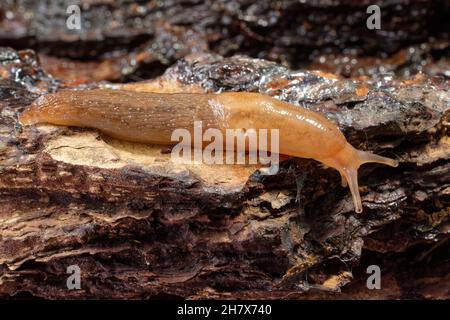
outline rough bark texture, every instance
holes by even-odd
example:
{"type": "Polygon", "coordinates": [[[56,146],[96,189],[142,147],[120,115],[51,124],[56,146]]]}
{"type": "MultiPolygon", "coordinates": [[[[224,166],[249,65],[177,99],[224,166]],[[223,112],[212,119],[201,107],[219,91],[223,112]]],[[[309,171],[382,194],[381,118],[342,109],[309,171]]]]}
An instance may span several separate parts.
{"type": "MultiPolygon", "coordinates": [[[[43,55],[41,61],[32,50],[0,49],[0,298],[262,298],[266,299],[369,298],[450,298],[450,161],[449,117],[450,113],[448,38],[430,41],[429,35],[443,35],[435,30],[446,15],[444,1],[429,7],[425,1],[412,1],[407,10],[421,9],[419,16],[403,14],[398,22],[416,36],[412,38],[399,32],[376,42],[366,30],[356,34],[360,41],[354,44],[364,55],[353,65],[354,52],[339,52],[339,48],[352,48],[352,33],[340,31],[339,38],[320,38],[323,19],[342,28],[339,17],[358,17],[366,2],[345,2],[347,7],[329,5],[327,1],[307,1],[307,5],[282,3],[283,11],[264,2],[259,6],[230,1],[213,5],[187,1],[170,3],[141,14],[155,24],[150,28],[139,28],[127,19],[131,26],[113,29],[101,24],[97,31],[79,37],[70,56],[84,59],[89,48],[97,59],[88,62],[67,60],[66,44],[73,40],[56,19],[45,19],[43,8],[36,8],[36,17],[27,20],[25,1],[5,2],[2,9],[2,43],[39,49],[49,46],[66,59],[43,55]],[[398,169],[368,164],[359,171],[364,213],[355,215],[349,189],[341,187],[338,173],[311,160],[293,159],[284,161],[277,176],[264,176],[253,166],[178,165],[172,162],[165,148],[114,140],[93,130],[42,125],[22,128],[16,118],[35,98],[48,92],[75,87],[120,87],[130,90],[170,88],[195,92],[244,91],[260,92],[321,113],[338,124],[354,147],[399,159],[398,169]],[[382,269],[382,290],[368,290],[366,268],[374,263],[382,269]],[[82,290],[67,290],[67,269],[71,264],[80,266],[82,290]],[[140,83],[114,84],[97,81],[108,79],[118,81],[127,76],[159,74],[164,69],[162,77],[140,83]],[[287,28],[276,13],[302,22],[317,32],[300,38],[301,28],[287,28]],[[275,62],[243,56],[222,57],[237,52],[273,59],[291,66],[306,65],[300,72],[275,62]],[[153,32],[136,50],[133,42],[144,34],[143,29],[153,32]],[[269,52],[284,52],[288,58],[269,56],[269,52]],[[426,23],[419,34],[413,20],[426,23]],[[311,54],[312,59],[294,56],[298,52],[311,54]],[[373,50],[382,50],[386,55],[371,55],[373,50]],[[154,17],[167,18],[162,26],[154,17]],[[334,72],[307,71],[316,68],[334,72]],[[286,39],[301,41],[291,45],[286,39]],[[14,7],[15,17],[7,14],[14,7]],[[318,58],[324,53],[326,63],[318,58]]],[[[88,17],[95,17],[102,5],[117,13],[114,18],[133,13],[121,2],[92,1],[88,17]]],[[[385,9],[395,16],[396,7],[388,1],[385,9]]],[[[401,30],[390,19],[386,27],[401,30]]]]}
{"type": "Polygon", "coordinates": [[[368,6],[375,3],[371,0],[342,0],[338,1],[320,0],[261,0],[257,1],[241,0],[171,0],[167,1],[125,0],[110,1],[98,0],[83,1],[71,0],[46,1],[32,0],[4,0],[0,5],[0,45],[24,49],[33,48],[45,55],[83,59],[97,57],[98,61],[85,65],[76,62],[50,63],[46,66],[53,73],[81,81],[92,80],[116,80],[124,77],[128,80],[153,77],[160,74],[170,65],[188,54],[209,51],[225,56],[244,54],[277,62],[292,68],[318,68],[350,76],[394,72],[405,77],[420,71],[433,75],[440,75],[449,69],[448,59],[439,59],[449,53],[450,7],[448,0],[391,0],[375,1],[380,8],[382,16],[380,30],[369,30],[366,26],[368,6]],[[82,12],[81,29],[70,30],[66,27],[68,6],[79,3],[82,12]]]}
{"type": "MultiPolygon", "coordinates": [[[[231,90],[259,91],[293,103],[302,104],[337,120],[353,145],[396,157],[402,162],[399,168],[367,166],[360,177],[365,211],[360,216],[354,213],[348,190],[340,187],[338,174],[310,160],[287,160],[277,176],[260,176],[254,167],[236,166],[174,165],[162,148],[118,141],[99,135],[96,131],[43,126],[22,128],[17,122],[17,115],[37,96],[57,87],[53,79],[44,74],[30,52],[3,51],[1,90],[1,220],[0,262],[2,266],[0,293],[4,296],[29,295],[41,297],[146,297],[167,295],[193,298],[232,297],[261,298],[317,296],[320,291],[336,291],[352,279],[353,267],[360,265],[362,248],[377,252],[401,252],[411,247],[428,244],[423,254],[440,245],[448,249],[449,140],[447,135],[449,98],[447,81],[436,82],[421,76],[407,82],[386,81],[371,83],[339,79],[326,74],[290,71],[271,62],[238,57],[224,59],[217,56],[202,56],[180,61],[159,80],[177,82],[180,86],[197,85],[206,91],[231,90]],[[65,284],[67,266],[78,264],[82,270],[83,290],[68,291],[65,284]],[[324,103],[317,105],[319,101],[333,99],[337,104],[324,103]],[[12,71],[21,69],[20,81],[12,71]],[[296,204],[297,184],[301,200],[296,204]]],[[[395,266],[388,268],[397,291],[388,290],[386,294],[397,298],[410,295],[408,285],[413,287],[413,294],[427,297],[427,290],[432,290],[431,297],[448,297],[448,286],[438,282],[448,280],[448,260],[438,263],[439,267],[421,277],[416,270],[404,270],[410,262],[393,261],[395,266]],[[424,282],[425,292],[419,284],[396,282],[396,272],[412,272],[413,281],[424,282]]]]}

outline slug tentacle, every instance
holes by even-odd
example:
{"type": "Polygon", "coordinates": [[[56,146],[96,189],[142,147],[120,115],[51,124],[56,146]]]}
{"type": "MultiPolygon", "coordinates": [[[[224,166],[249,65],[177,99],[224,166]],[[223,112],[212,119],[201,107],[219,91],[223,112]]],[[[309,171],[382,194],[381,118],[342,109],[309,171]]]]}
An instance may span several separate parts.
{"type": "Polygon", "coordinates": [[[347,178],[341,173],[341,186],[345,188],[346,187],[348,186],[347,182],[347,178]]]}
{"type": "Polygon", "coordinates": [[[325,164],[338,170],[341,175],[341,183],[343,187],[349,186],[356,213],[362,213],[362,204],[359,192],[358,179],[358,170],[361,165],[365,163],[377,163],[387,165],[394,167],[398,167],[398,161],[377,155],[364,151],[355,149],[354,147],[347,143],[338,153],[337,153],[326,159],[317,159],[325,164]]]}
{"type": "Polygon", "coordinates": [[[397,167],[398,165],[398,161],[390,158],[385,157],[368,152],[360,150],[357,150],[357,151],[360,161],[361,164],[368,163],[377,163],[387,165],[393,167],[397,167]]]}
{"type": "Polygon", "coordinates": [[[356,213],[361,213],[363,210],[361,199],[359,191],[358,180],[357,168],[351,168],[353,167],[349,168],[343,168],[342,172],[348,183],[352,197],[356,213]]]}

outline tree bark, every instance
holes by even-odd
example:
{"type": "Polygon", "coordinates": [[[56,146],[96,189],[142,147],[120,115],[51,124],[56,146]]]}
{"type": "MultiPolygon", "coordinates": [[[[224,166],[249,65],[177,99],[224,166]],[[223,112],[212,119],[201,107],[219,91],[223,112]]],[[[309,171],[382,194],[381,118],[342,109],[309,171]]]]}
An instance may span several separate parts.
{"type": "Polygon", "coordinates": [[[321,113],[337,123],[353,146],[400,160],[398,169],[367,164],[359,173],[364,212],[355,215],[349,189],[341,187],[338,173],[309,159],[285,160],[276,176],[262,176],[254,166],[223,165],[219,166],[174,164],[164,148],[121,141],[101,135],[95,130],[44,125],[23,127],[17,121],[18,115],[38,96],[72,85],[56,80],[44,72],[33,52],[2,49],[0,55],[0,297],[80,298],[150,298],[177,297],[197,299],[218,298],[449,298],[449,241],[450,141],[448,137],[450,95],[447,80],[419,75],[407,82],[390,78],[351,80],[330,74],[308,71],[292,71],[276,63],[239,56],[225,58],[216,55],[200,54],[182,59],[156,80],[119,86],[130,91],[171,87],[186,91],[251,91],[263,93],[321,113]],[[366,267],[373,264],[381,267],[383,288],[373,291],[366,288],[366,267]],[[69,290],[67,267],[77,265],[81,272],[81,290],[69,290]]]}

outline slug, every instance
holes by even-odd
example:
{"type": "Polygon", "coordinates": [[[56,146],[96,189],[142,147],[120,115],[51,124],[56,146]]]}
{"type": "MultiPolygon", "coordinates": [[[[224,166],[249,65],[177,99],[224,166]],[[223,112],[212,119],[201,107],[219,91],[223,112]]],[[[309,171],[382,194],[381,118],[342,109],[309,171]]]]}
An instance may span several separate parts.
{"type": "Polygon", "coordinates": [[[65,90],[43,96],[34,101],[31,106],[22,113],[19,120],[24,125],[47,123],[58,125],[95,128],[112,137],[137,142],[170,145],[176,144],[170,138],[174,129],[183,128],[192,131],[194,121],[202,121],[206,128],[214,128],[222,130],[247,128],[260,129],[279,129],[279,153],[283,155],[313,159],[337,170],[349,185],[356,213],[362,212],[362,205],[358,187],[357,171],[361,164],[371,162],[397,167],[398,161],[356,149],[349,144],[337,126],[319,114],[262,94],[243,92],[230,92],[217,94],[195,93],[164,93],[134,92],[121,90],[95,89],[79,91],[65,90]]]}

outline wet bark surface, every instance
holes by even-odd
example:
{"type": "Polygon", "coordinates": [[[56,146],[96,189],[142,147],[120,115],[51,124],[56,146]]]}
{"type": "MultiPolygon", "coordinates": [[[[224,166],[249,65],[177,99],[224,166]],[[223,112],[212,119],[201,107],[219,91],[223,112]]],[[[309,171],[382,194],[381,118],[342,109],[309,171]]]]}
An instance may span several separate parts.
{"type": "Polygon", "coordinates": [[[91,79],[95,81],[124,79],[128,81],[160,75],[168,66],[189,54],[207,51],[224,56],[243,54],[280,63],[292,69],[316,68],[349,76],[368,75],[391,72],[406,76],[422,71],[431,75],[442,75],[449,67],[447,59],[440,59],[449,53],[450,7],[447,0],[426,1],[422,0],[376,1],[382,15],[381,29],[370,30],[366,26],[368,15],[366,11],[373,1],[355,1],[351,0],[331,1],[324,0],[288,1],[265,0],[261,1],[234,0],[206,1],[191,0],[175,1],[135,1],[127,0],[111,1],[95,0],[81,3],[71,0],[43,2],[39,1],[5,0],[0,5],[0,45],[23,49],[33,48],[41,54],[64,58],[83,59],[96,58],[98,67],[88,66],[84,73],[76,62],[49,63],[47,67],[53,72],[80,81],[91,79]],[[81,29],[71,29],[67,27],[67,7],[79,3],[81,11],[81,29]],[[75,67],[78,74],[74,76],[72,71],[75,67]]]}
{"type": "MultiPolygon", "coordinates": [[[[412,1],[409,7],[398,1],[399,8],[419,10],[420,14],[387,21],[386,28],[399,31],[408,28],[408,36],[398,32],[374,41],[367,30],[345,32],[344,15],[365,23],[365,1],[334,6],[320,0],[300,4],[280,3],[280,9],[263,2],[258,7],[235,1],[210,5],[197,2],[166,3],[160,8],[125,10],[132,2],[92,2],[85,19],[94,25],[87,34],[72,34],[60,26],[64,19],[44,19],[44,9],[35,7],[37,18],[28,19],[26,2],[5,2],[2,6],[2,44],[31,47],[39,51],[0,48],[0,298],[238,298],[261,299],[449,298],[450,171],[448,41],[443,30],[444,1],[433,7],[422,1],[412,1]],[[95,130],[44,125],[21,127],[17,117],[36,97],[62,89],[83,89],[93,87],[119,88],[134,91],[211,92],[236,91],[259,92],[323,114],[339,126],[352,146],[400,160],[397,168],[366,164],[359,172],[364,213],[355,214],[349,190],[341,186],[338,172],[309,159],[287,159],[276,176],[263,176],[257,167],[232,165],[215,166],[174,164],[166,148],[120,141],[103,135],[95,130]],[[367,290],[367,266],[379,265],[382,273],[382,290],[367,290]],[[67,290],[67,266],[78,265],[81,271],[81,290],[67,290]],[[109,22],[121,22],[116,29],[106,24],[95,25],[97,10],[115,12],[109,22]],[[332,32],[322,40],[323,20],[340,29],[339,37],[332,32]],[[153,27],[136,27],[136,16],[153,27]],[[296,30],[285,26],[300,20],[296,30]],[[340,48],[358,47],[358,53],[340,48]],[[129,82],[145,76],[149,81],[129,82]],[[90,51],[95,59],[84,62],[90,51]],[[302,27],[312,31],[303,37],[302,27]],[[7,14],[15,5],[15,16],[7,14]]],[[[397,8],[386,3],[384,8],[394,16],[397,8]]]]}

